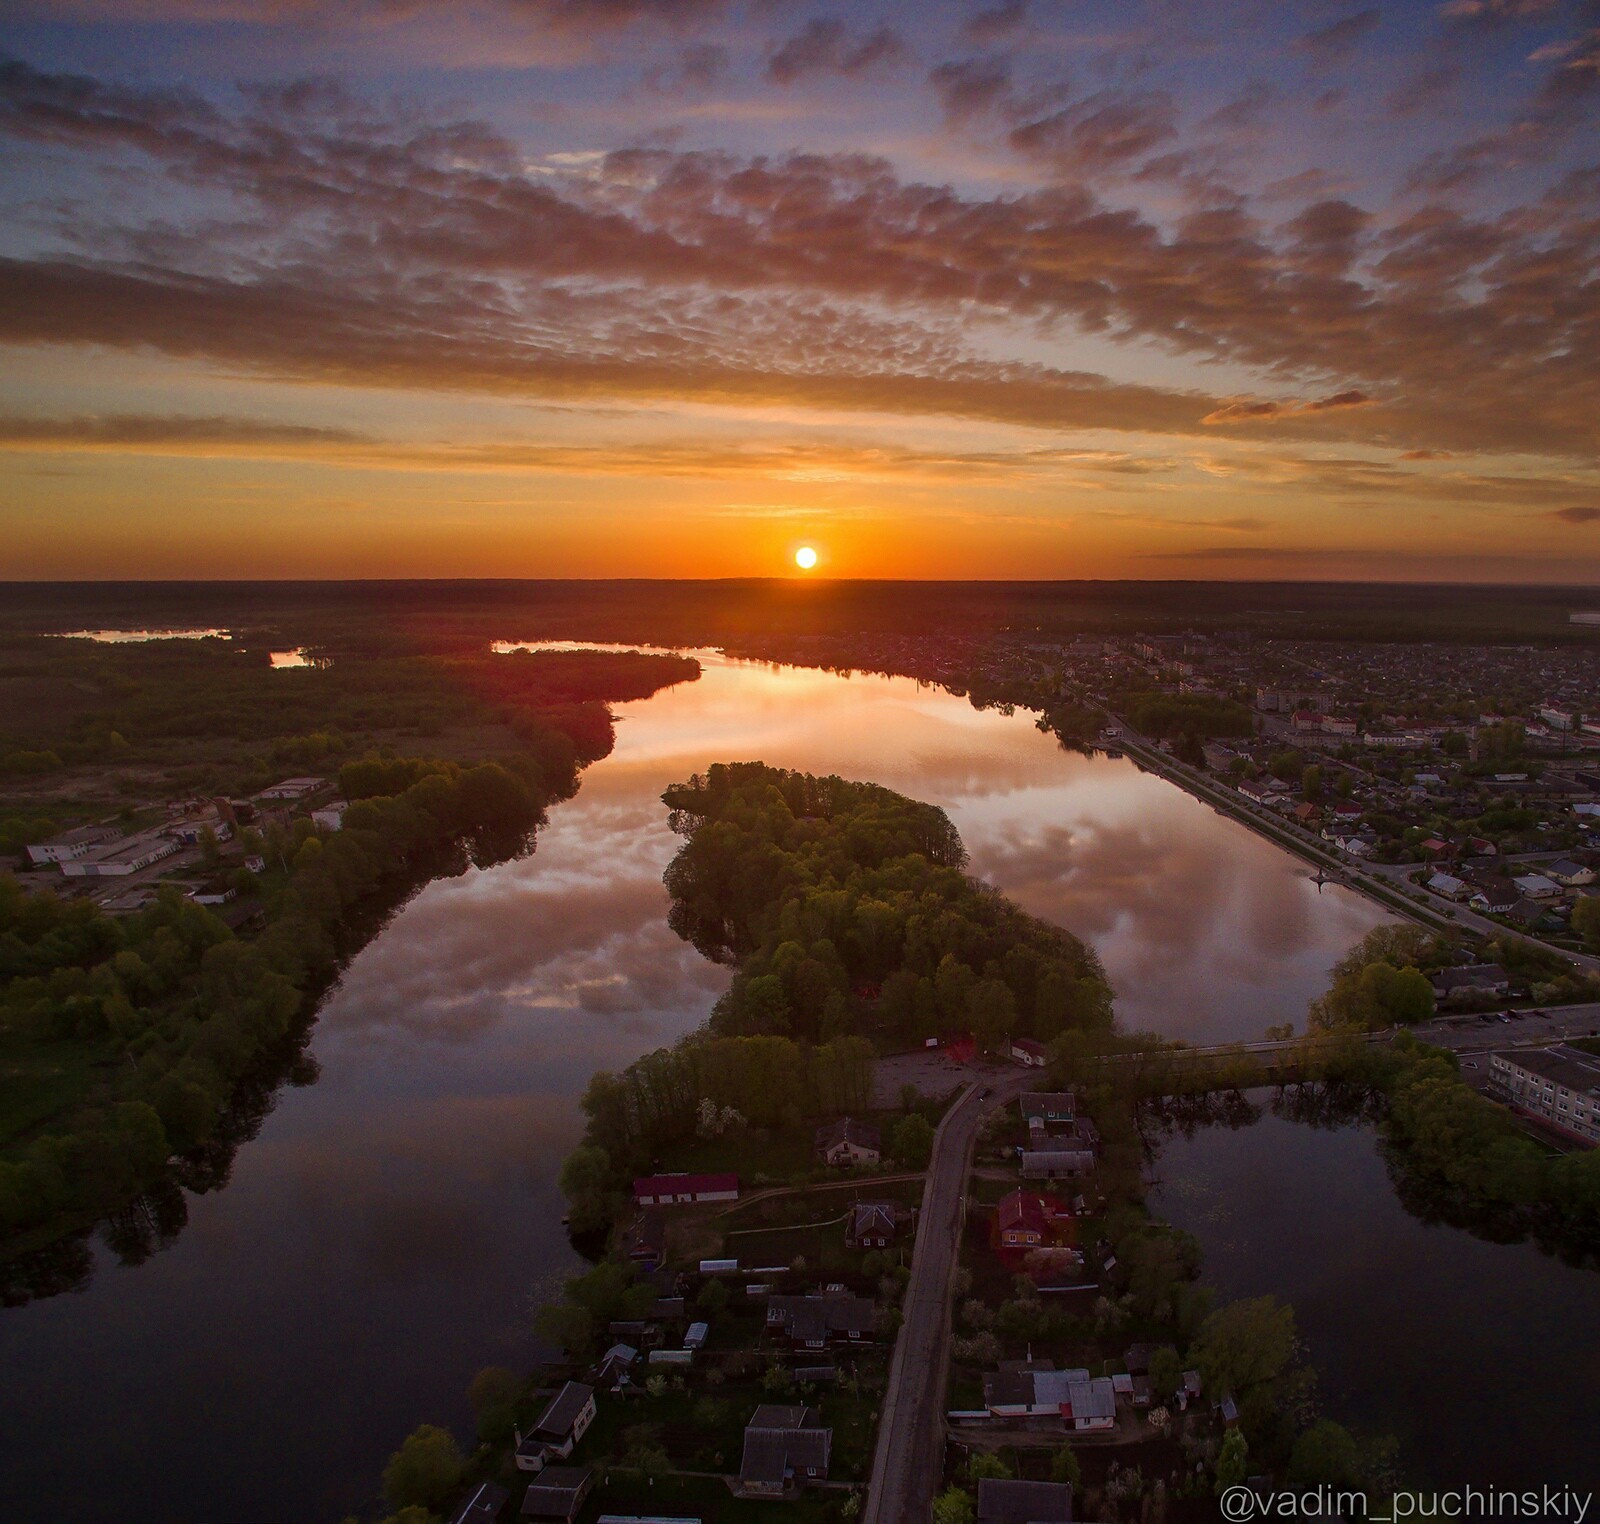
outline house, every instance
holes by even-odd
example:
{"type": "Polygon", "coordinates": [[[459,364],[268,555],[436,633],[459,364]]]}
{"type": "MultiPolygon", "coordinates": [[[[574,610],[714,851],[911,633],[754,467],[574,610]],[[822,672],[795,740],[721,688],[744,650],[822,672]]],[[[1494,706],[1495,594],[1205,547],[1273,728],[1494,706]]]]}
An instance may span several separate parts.
{"type": "Polygon", "coordinates": [[[1472,891],[1469,902],[1473,909],[1490,914],[1506,914],[1520,897],[1510,880],[1486,875],[1468,874],[1464,876],[1472,891]]]}
{"type": "Polygon", "coordinates": [[[1079,1380],[1070,1385],[1067,1405],[1062,1415],[1076,1432],[1103,1432],[1114,1428],[1116,1420],[1114,1387],[1111,1378],[1101,1377],[1079,1380]]]}
{"type": "Polygon", "coordinates": [[[496,1524],[510,1496],[507,1490],[491,1482],[483,1482],[471,1492],[459,1511],[452,1518],[452,1524],[496,1524]]]}
{"type": "Polygon", "coordinates": [[[1500,964],[1492,963],[1442,970],[1430,976],[1428,980],[1439,1003],[1480,995],[1495,998],[1504,998],[1510,991],[1510,977],[1500,964]]]}
{"type": "Polygon", "coordinates": [[[1048,1060],[1044,1046],[1035,1040],[1027,1038],[1012,1038],[1009,1043],[1009,1055],[1012,1060],[1025,1067],[1036,1068],[1043,1068],[1048,1060]]]}
{"type": "Polygon", "coordinates": [[[881,1158],[881,1136],[878,1127],[847,1116],[816,1130],[814,1149],[827,1165],[839,1167],[878,1163],[881,1158]]]}
{"type": "Polygon", "coordinates": [[[529,1485],[520,1510],[524,1517],[545,1520],[559,1520],[569,1524],[576,1516],[593,1486],[594,1474],[590,1467],[551,1466],[547,1468],[529,1485]]]}
{"type": "Polygon", "coordinates": [[[734,1173],[700,1174],[679,1173],[636,1178],[632,1184],[636,1203],[641,1206],[736,1200],[739,1194],[739,1177],[734,1173]]]}
{"type": "Polygon", "coordinates": [[[1553,899],[1560,896],[1560,885],[1540,872],[1513,877],[1512,883],[1522,897],[1537,900],[1553,899]]]}
{"type": "Polygon", "coordinates": [[[292,801],[301,799],[315,792],[323,786],[325,780],[314,777],[295,777],[284,780],[261,791],[256,797],[263,801],[292,801]]]}
{"type": "Polygon", "coordinates": [[[95,848],[117,839],[122,833],[118,827],[106,825],[78,827],[43,842],[26,845],[26,852],[32,864],[62,863],[85,855],[95,848]]]}
{"type": "Polygon", "coordinates": [[[1069,1090],[1061,1092],[1025,1092],[1018,1098],[1021,1113],[1031,1132],[1042,1130],[1055,1132],[1070,1130],[1076,1117],[1075,1092],[1069,1090]]]}
{"type": "Polygon", "coordinates": [[[895,1207],[890,1203],[859,1202],[852,1205],[847,1216],[845,1234],[847,1247],[854,1249],[886,1249],[894,1244],[897,1234],[897,1216],[895,1207]]]}
{"type": "Polygon", "coordinates": [[[602,1357],[595,1373],[595,1384],[615,1393],[631,1381],[630,1370],[640,1357],[636,1347],[620,1342],[610,1347],[602,1357]]]}
{"type": "Polygon", "coordinates": [[[1061,1417],[1073,1383],[1089,1379],[1087,1369],[1056,1370],[1050,1360],[1003,1362],[996,1372],[984,1374],[983,1383],[985,1406],[992,1417],[1061,1417]]]}
{"type": "Polygon", "coordinates": [[[1533,1116],[1591,1147],[1600,1142],[1600,1058],[1562,1043],[1541,1049],[1504,1051],[1490,1055],[1489,1089],[1510,1103],[1514,1110],[1533,1116]]]}
{"type": "Polygon", "coordinates": [[[1024,1179],[1054,1179],[1086,1174],[1094,1168],[1096,1157],[1092,1149],[1081,1147],[1044,1147],[1024,1150],[1021,1156],[1021,1174],[1024,1179]]]}
{"type": "Polygon", "coordinates": [[[998,1251],[1028,1249],[1059,1244],[1070,1236],[1073,1214],[1067,1204],[1052,1196],[1019,1189],[1004,1197],[997,1205],[990,1233],[991,1247],[998,1251]]]}
{"type": "Polygon", "coordinates": [[[568,1381],[552,1399],[531,1430],[524,1434],[518,1430],[515,1459],[518,1470],[541,1473],[555,1459],[568,1459],[595,1416],[594,1388],[582,1383],[568,1381]]]}
{"type": "Polygon", "coordinates": [[[1072,1524],[1072,1487],[1064,1483],[1007,1479],[984,1478],[979,1481],[975,1524],[1072,1524]]]}
{"type": "Polygon", "coordinates": [[[1596,876],[1595,870],[1571,858],[1562,858],[1544,865],[1544,874],[1563,886],[1572,888],[1586,886],[1595,882],[1596,876]]]}
{"type": "Polygon", "coordinates": [[[834,1341],[863,1342],[873,1338],[875,1306],[871,1299],[847,1295],[775,1296],[769,1299],[765,1323],[769,1330],[784,1332],[795,1346],[819,1350],[834,1341]]]}
{"type": "Polygon", "coordinates": [[[1321,812],[1318,806],[1309,802],[1302,802],[1294,807],[1291,813],[1296,822],[1305,826],[1310,826],[1320,818],[1321,812]]]}
{"type": "Polygon", "coordinates": [[[828,1477],[832,1431],[822,1426],[819,1415],[808,1406],[764,1404],[758,1407],[746,1427],[737,1491],[747,1497],[781,1498],[794,1489],[828,1477]]]}
{"type": "Polygon", "coordinates": [[[349,806],[345,801],[336,801],[311,812],[311,819],[318,828],[333,832],[341,830],[344,817],[349,806]]]}
{"type": "Polygon", "coordinates": [[[683,1343],[683,1349],[692,1352],[697,1351],[703,1348],[709,1336],[709,1326],[707,1322],[701,1321],[691,1322],[685,1333],[683,1343]]]}
{"type": "Polygon", "coordinates": [[[1420,850],[1425,857],[1432,858],[1442,858],[1454,855],[1455,850],[1451,843],[1438,838],[1429,838],[1420,843],[1420,850]]]}
{"type": "Polygon", "coordinates": [[[1469,887],[1464,880],[1443,872],[1436,872],[1427,879],[1426,888],[1434,894],[1453,899],[1460,899],[1469,892],[1469,887]]]}

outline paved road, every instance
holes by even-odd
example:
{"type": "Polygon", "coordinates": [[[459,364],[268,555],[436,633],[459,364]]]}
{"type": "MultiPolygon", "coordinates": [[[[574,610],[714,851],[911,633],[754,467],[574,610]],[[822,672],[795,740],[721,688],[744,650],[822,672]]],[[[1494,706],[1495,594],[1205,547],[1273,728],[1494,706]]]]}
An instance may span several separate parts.
{"type": "Polygon", "coordinates": [[[1600,972],[1600,957],[1560,948],[1485,917],[1460,904],[1421,890],[1426,900],[1420,907],[1407,898],[1417,887],[1402,882],[1404,872],[1415,871],[1415,866],[1364,864],[1357,866],[1316,837],[1267,809],[1255,806],[1233,789],[1184,767],[1129,727],[1125,721],[1117,721],[1118,740],[1141,764],[1284,847],[1284,840],[1293,841],[1298,852],[1321,868],[1333,881],[1375,900],[1385,910],[1419,922],[1432,931],[1440,921],[1483,936],[1512,937],[1556,954],[1581,972],[1600,972]],[[1389,897],[1398,897],[1400,904],[1391,903],[1389,897]]]}
{"type": "Polygon", "coordinates": [[[964,1227],[966,1179],[975,1140],[985,1115],[1040,1081],[1036,1074],[1008,1072],[990,1079],[991,1097],[980,1100],[981,1086],[971,1084],[942,1120],[936,1136],[918,1227],[902,1326],[893,1355],[862,1524],[918,1524],[929,1519],[933,1497],[942,1473],[945,1399],[951,1329],[951,1285],[964,1227]]]}

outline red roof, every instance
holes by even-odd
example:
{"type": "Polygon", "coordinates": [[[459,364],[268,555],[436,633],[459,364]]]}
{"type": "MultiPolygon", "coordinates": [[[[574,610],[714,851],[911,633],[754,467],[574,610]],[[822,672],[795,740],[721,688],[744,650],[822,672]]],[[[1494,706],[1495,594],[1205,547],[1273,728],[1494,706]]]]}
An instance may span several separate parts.
{"type": "Polygon", "coordinates": [[[710,1174],[670,1174],[636,1178],[633,1183],[635,1197],[736,1192],[740,1186],[737,1174],[730,1173],[710,1174]]]}
{"type": "Polygon", "coordinates": [[[1058,1221],[1071,1218],[1070,1208],[1058,1198],[1017,1189],[1001,1200],[996,1206],[996,1227],[1001,1231],[1020,1229],[1046,1234],[1058,1221]]]}

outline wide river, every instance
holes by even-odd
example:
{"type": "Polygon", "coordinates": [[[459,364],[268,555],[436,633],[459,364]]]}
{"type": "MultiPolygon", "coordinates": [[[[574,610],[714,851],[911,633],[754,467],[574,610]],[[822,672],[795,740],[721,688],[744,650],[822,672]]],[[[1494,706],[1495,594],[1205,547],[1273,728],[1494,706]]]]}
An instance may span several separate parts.
{"type": "Polygon", "coordinates": [[[444,1422],[470,1438],[464,1388],[480,1366],[531,1362],[530,1308],[577,1260],[561,1231],[557,1168],[582,1129],[578,1098],[595,1069],[618,1067],[700,1023],[727,978],[667,930],[661,873],[680,842],[668,831],[662,789],[717,760],[750,759],[874,780],[947,808],[970,849],[973,871],[1097,946],[1115,986],[1121,1023],[1198,1041],[1257,1036],[1268,1022],[1299,1021],[1334,959],[1381,917],[1373,906],[1337,888],[1319,889],[1295,860],[1130,762],[1067,754],[1026,715],[1005,716],[913,682],[738,663],[702,652],[703,678],[621,708],[614,754],[585,772],[578,797],[555,807],[530,857],[428,886],[354,959],[322,1007],[312,1044],[321,1079],[284,1092],[256,1139],[241,1148],[227,1188],[189,1200],[189,1224],[171,1247],[131,1269],[97,1246],[97,1272],[86,1290],[0,1312],[0,1519],[243,1524],[330,1521],[374,1502],[383,1460],[418,1421],[444,1422]]]}

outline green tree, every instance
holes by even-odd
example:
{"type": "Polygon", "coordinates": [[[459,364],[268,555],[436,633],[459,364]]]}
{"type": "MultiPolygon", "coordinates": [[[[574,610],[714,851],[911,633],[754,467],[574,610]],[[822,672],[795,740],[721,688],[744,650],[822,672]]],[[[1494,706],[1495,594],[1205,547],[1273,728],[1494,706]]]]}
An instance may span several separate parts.
{"type": "Polygon", "coordinates": [[[952,1485],[934,1499],[932,1514],[933,1524],[973,1524],[975,1509],[971,1496],[958,1487],[952,1485]]]}
{"type": "Polygon", "coordinates": [[[1069,1445],[1064,1445],[1053,1454],[1051,1465],[1051,1479],[1056,1482],[1069,1485],[1075,1488],[1081,1487],[1081,1465],[1075,1452],[1069,1445]]]}
{"type": "Polygon", "coordinates": [[[515,1421],[515,1406],[521,1390],[521,1384],[513,1372],[503,1367],[486,1367],[475,1375],[468,1389],[468,1398],[476,1419],[479,1440],[488,1443],[499,1443],[511,1434],[515,1421]]]}
{"type": "Polygon", "coordinates": [[[1571,929],[1583,938],[1585,945],[1591,949],[1600,951],[1600,892],[1581,897],[1574,906],[1571,916],[1571,929]]]}
{"type": "Polygon", "coordinates": [[[1248,1445],[1242,1430],[1235,1428],[1226,1433],[1221,1446],[1216,1466],[1216,1491],[1219,1496],[1229,1489],[1243,1484],[1249,1474],[1249,1456],[1248,1445]]]}
{"type": "Polygon", "coordinates": [[[1149,1374],[1154,1394],[1158,1400],[1165,1401],[1171,1398],[1181,1383],[1183,1366],[1177,1350],[1169,1345],[1157,1349],[1151,1356],[1149,1374]]]}
{"type": "Polygon", "coordinates": [[[1312,764],[1305,767],[1301,774],[1301,786],[1303,797],[1308,801],[1314,802],[1322,798],[1324,783],[1323,768],[1317,764],[1312,764]]]}
{"type": "Polygon", "coordinates": [[[714,1315],[725,1310],[729,1302],[730,1294],[727,1286],[722,1280],[708,1279],[701,1287],[696,1298],[696,1305],[698,1309],[710,1315],[714,1315]]]}
{"type": "Polygon", "coordinates": [[[927,1167],[931,1154],[934,1137],[934,1129],[924,1116],[914,1113],[900,1120],[892,1133],[892,1151],[894,1159],[903,1167],[910,1170],[922,1170],[927,1167]]]}
{"type": "Polygon", "coordinates": [[[1295,1440],[1286,1475],[1289,1482],[1296,1487],[1310,1488],[1322,1485],[1333,1487],[1358,1487],[1362,1480],[1362,1463],[1359,1448],[1350,1433],[1334,1421],[1323,1419],[1313,1424],[1295,1440]]]}
{"type": "Polygon", "coordinates": [[[972,1455],[967,1468],[967,1476],[975,1487],[982,1479],[1012,1479],[1015,1475],[1015,1469],[997,1452],[985,1451],[977,1451],[972,1455]]]}
{"type": "Polygon", "coordinates": [[[558,1180],[569,1205],[570,1226],[574,1232],[581,1234],[597,1232],[610,1221],[613,1180],[610,1157],[605,1148],[592,1144],[581,1144],[564,1161],[558,1180]]]}
{"type": "Polygon", "coordinates": [[[1232,1302],[1212,1313],[1202,1326],[1191,1353],[1208,1391],[1217,1397],[1225,1393],[1243,1394],[1248,1388],[1274,1380],[1287,1368],[1295,1349],[1296,1335],[1293,1309],[1268,1296],[1232,1302]]]}
{"type": "Polygon", "coordinates": [[[413,1507],[436,1509],[446,1503],[461,1481],[465,1465],[453,1436],[445,1429],[425,1424],[414,1430],[390,1459],[383,1473],[384,1495],[390,1506],[398,1510],[413,1507]]]}

